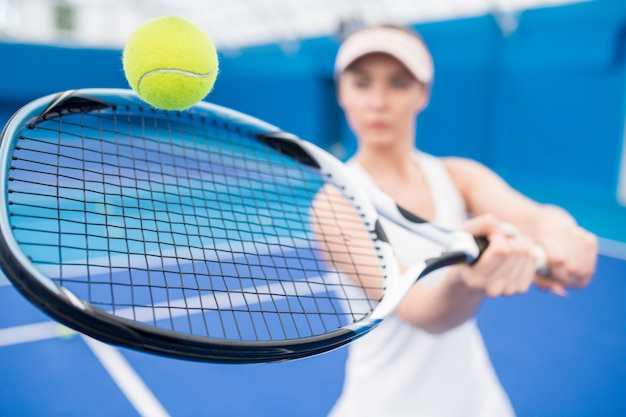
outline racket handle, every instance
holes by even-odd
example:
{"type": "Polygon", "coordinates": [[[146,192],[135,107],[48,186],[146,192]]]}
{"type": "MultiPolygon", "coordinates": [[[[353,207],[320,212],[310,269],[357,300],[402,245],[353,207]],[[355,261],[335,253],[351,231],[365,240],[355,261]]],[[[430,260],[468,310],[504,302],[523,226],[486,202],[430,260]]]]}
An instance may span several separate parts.
{"type": "Polygon", "coordinates": [[[535,245],[536,272],[537,274],[545,277],[549,276],[549,267],[548,262],[547,255],[544,249],[539,245],[535,245]]]}
{"type": "MultiPolygon", "coordinates": [[[[547,256],[544,249],[539,245],[535,245],[536,271],[537,275],[545,276],[549,276],[549,269],[548,265],[547,256]]],[[[479,254],[482,254],[487,248],[489,244],[489,242],[486,237],[480,236],[475,236],[474,239],[479,250],[479,254]]],[[[480,257],[480,255],[479,256],[473,263],[477,262],[480,257]]],[[[515,235],[517,233],[506,233],[511,235],[515,235]]]]}
{"type": "Polygon", "coordinates": [[[489,245],[489,242],[487,238],[483,236],[474,236],[474,239],[477,246],[479,250],[479,256],[475,259],[473,263],[476,263],[480,257],[482,255],[489,245]]]}

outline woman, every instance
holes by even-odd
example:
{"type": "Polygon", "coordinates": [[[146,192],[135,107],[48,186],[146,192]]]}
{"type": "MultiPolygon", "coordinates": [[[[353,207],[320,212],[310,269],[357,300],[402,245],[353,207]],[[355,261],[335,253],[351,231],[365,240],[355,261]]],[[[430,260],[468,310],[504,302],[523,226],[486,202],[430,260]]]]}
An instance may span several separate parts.
{"type": "MultiPolygon", "coordinates": [[[[434,158],[415,149],[416,117],[427,106],[434,73],[431,55],[420,37],[411,31],[393,26],[378,26],[361,30],[348,37],[338,51],[335,66],[339,102],[358,141],[357,153],[348,164],[361,180],[386,192],[404,208],[448,228],[462,228],[474,234],[487,236],[491,245],[474,266],[455,266],[435,273],[416,284],[392,317],[366,336],[351,345],[342,395],[331,413],[332,417],[357,416],[423,416],[504,417],[515,414],[494,372],[473,316],[484,298],[523,293],[534,283],[559,294],[568,286],[579,287],[587,285],[594,271],[597,252],[597,238],[578,226],[573,218],[561,208],[536,203],[512,189],[496,174],[477,162],[460,158],[434,158]],[[535,243],[545,248],[551,274],[549,279],[535,277],[535,243]],[[519,232],[510,233],[511,225],[519,232]]],[[[429,250],[429,243],[414,237],[393,224],[384,224],[403,269],[417,261],[417,254],[429,250]]]]}

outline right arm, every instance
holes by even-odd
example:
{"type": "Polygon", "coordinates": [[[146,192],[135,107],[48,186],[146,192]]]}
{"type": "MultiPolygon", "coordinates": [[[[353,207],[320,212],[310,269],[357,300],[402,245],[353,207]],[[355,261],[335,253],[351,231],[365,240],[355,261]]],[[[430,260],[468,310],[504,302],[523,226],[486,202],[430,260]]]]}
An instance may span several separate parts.
{"type": "Polygon", "coordinates": [[[495,217],[488,215],[472,219],[464,225],[464,229],[472,234],[486,236],[491,243],[475,265],[458,265],[450,267],[445,279],[432,286],[417,283],[407,295],[396,311],[396,315],[412,325],[432,333],[443,333],[462,324],[474,315],[485,297],[495,297],[526,292],[532,283],[535,276],[535,262],[533,242],[527,237],[523,236],[512,237],[504,234],[500,222],[495,217]]]}

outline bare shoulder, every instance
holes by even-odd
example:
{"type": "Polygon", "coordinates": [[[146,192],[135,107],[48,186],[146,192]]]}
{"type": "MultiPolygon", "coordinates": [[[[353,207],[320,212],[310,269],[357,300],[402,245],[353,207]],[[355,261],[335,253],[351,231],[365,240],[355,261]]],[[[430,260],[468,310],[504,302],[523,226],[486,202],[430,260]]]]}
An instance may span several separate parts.
{"type": "Polygon", "coordinates": [[[537,207],[536,203],[510,186],[503,178],[486,166],[474,160],[463,158],[446,158],[442,160],[452,180],[466,202],[470,213],[477,215],[490,213],[517,225],[521,224],[528,213],[534,213],[537,207]]]}
{"type": "Polygon", "coordinates": [[[488,179],[493,179],[497,178],[497,175],[487,167],[479,162],[471,159],[459,157],[446,157],[441,159],[441,160],[452,179],[459,188],[464,188],[477,181],[484,181],[488,179]]]}
{"type": "Polygon", "coordinates": [[[487,167],[479,162],[468,158],[458,157],[442,157],[441,160],[447,169],[462,172],[466,171],[479,170],[483,170],[490,171],[487,167]]]}

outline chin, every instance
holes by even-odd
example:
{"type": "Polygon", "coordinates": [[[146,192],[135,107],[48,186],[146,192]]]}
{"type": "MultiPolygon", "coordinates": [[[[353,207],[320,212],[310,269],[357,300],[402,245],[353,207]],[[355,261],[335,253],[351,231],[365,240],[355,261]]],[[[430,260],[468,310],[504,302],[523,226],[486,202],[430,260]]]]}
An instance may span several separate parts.
{"type": "Polygon", "coordinates": [[[369,134],[363,137],[363,142],[370,146],[378,148],[385,148],[395,146],[396,142],[395,138],[391,135],[387,134],[369,134]]]}

